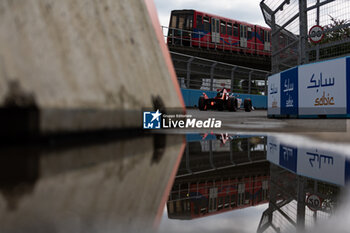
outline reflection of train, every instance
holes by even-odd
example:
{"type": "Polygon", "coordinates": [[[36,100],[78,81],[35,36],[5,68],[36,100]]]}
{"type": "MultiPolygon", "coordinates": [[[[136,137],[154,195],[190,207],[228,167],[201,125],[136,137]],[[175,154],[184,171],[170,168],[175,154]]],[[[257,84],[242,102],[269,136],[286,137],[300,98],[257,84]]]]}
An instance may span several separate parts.
{"type": "Polygon", "coordinates": [[[268,176],[249,176],[249,177],[229,179],[222,181],[212,181],[193,183],[185,185],[180,185],[181,188],[178,193],[173,192],[171,197],[167,204],[168,214],[169,218],[182,219],[191,219],[210,215],[261,204],[268,202],[269,178],[268,176]]]}
{"type": "Polygon", "coordinates": [[[171,14],[168,35],[168,44],[181,44],[185,46],[191,46],[207,48],[214,48],[222,50],[242,52],[250,54],[265,55],[270,55],[271,45],[271,30],[268,28],[243,22],[193,10],[174,10],[171,14]]]}
{"type": "Polygon", "coordinates": [[[257,205],[267,202],[268,198],[269,184],[269,164],[266,160],[266,156],[265,137],[237,137],[226,134],[217,135],[209,134],[203,135],[194,135],[187,137],[188,142],[183,156],[167,203],[168,217],[175,219],[190,219],[202,217],[257,205]]]}

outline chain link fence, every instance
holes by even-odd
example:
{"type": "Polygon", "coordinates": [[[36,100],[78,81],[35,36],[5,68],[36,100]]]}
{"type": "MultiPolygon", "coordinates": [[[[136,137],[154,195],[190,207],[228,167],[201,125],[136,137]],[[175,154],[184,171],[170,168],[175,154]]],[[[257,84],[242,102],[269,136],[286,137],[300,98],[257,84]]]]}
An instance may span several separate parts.
{"type": "Polygon", "coordinates": [[[276,73],[295,66],[299,64],[304,64],[327,59],[343,56],[350,54],[350,1],[346,0],[263,0],[260,4],[262,12],[266,22],[272,28],[272,73],[276,73]],[[311,28],[316,25],[320,26],[321,30],[318,36],[309,33],[311,28]]]}
{"type": "Polygon", "coordinates": [[[255,94],[266,95],[267,91],[267,78],[270,74],[270,72],[229,64],[183,54],[174,52],[170,52],[178,79],[181,88],[195,89],[215,91],[221,90],[222,88],[226,88],[230,92],[249,94],[255,94]]]}

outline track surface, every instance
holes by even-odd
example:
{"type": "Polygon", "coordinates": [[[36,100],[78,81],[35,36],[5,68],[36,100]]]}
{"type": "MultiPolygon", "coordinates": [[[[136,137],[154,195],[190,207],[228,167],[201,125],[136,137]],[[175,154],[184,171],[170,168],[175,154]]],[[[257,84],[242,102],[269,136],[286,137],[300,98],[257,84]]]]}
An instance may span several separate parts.
{"type": "Polygon", "coordinates": [[[263,110],[258,110],[250,112],[246,112],[241,110],[236,112],[218,111],[200,111],[197,109],[187,109],[187,114],[202,120],[205,120],[209,118],[214,118],[222,121],[222,128],[218,131],[235,132],[282,133],[290,134],[289,133],[312,136],[314,138],[336,142],[345,141],[350,141],[350,136],[348,126],[349,120],[343,119],[275,119],[267,118],[267,111],[263,110]]]}

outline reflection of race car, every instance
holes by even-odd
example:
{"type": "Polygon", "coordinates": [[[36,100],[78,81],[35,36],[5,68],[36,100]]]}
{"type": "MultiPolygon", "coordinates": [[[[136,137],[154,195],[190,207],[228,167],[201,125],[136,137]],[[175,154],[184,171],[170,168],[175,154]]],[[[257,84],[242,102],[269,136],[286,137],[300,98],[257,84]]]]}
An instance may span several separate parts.
{"type": "MultiPolygon", "coordinates": [[[[240,109],[242,104],[242,99],[238,98],[232,94],[228,93],[226,89],[222,89],[222,90],[218,92],[215,98],[208,98],[208,97],[204,92],[202,97],[201,95],[198,102],[198,109],[204,111],[210,109],[216,109],[220,111],[225,110],[233,111],[237,111],[237,109],[240,109]]],[[[250,98],[246,98],[244,101],[243,106],[245,110],[245,111],[249,112],[253,109],[252,104],[252,102],[250,98]]]]}

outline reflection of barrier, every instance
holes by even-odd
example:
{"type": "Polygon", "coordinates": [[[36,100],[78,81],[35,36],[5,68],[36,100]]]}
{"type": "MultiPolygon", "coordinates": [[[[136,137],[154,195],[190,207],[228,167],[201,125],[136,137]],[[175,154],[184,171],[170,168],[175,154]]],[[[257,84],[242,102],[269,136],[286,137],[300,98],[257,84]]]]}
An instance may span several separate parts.
{"type": "Polygon", "coordinates": [[[315,146],[296,148],[298,147],[283,144],[273,137],[268,137],[267,144],[267,159],[271,162],[288,170],[296,174],[330,183],[337,185],[344,186],[350,177],[350,160],[346,159],[343,155],[339,153],[318,148],[315,146]]]}
{"type": "Polygon", "coordinates": [[[306,229],[307,233],[317,223],[325,220],[331,217],[335,210],[335,207],[339,205],[338,201],[340,192],[345,188],[344,183],[349,180],[349,163],[348,159],[338,152],[326,149],[320,148],[316,145],[306,147],[286,144],[277,138],[268,136],[267,141],[267,159],[271,162],[270,167],[270,191],[269,206],[263,213],[256,233],[279,232],[302,232],[306,229]]]}
{"type": "Polygon", "coordinates": [[[282,117],[288,116],[307,117],[349,117],[350,109],[350,96],[348,95],[350,88],[350,82],[347,78],[350,73],[350,58],[346,57],[338,59],[306,65],[296,67],[280,73],[270,76],[268,81],[268,115],[282,117]]]}

